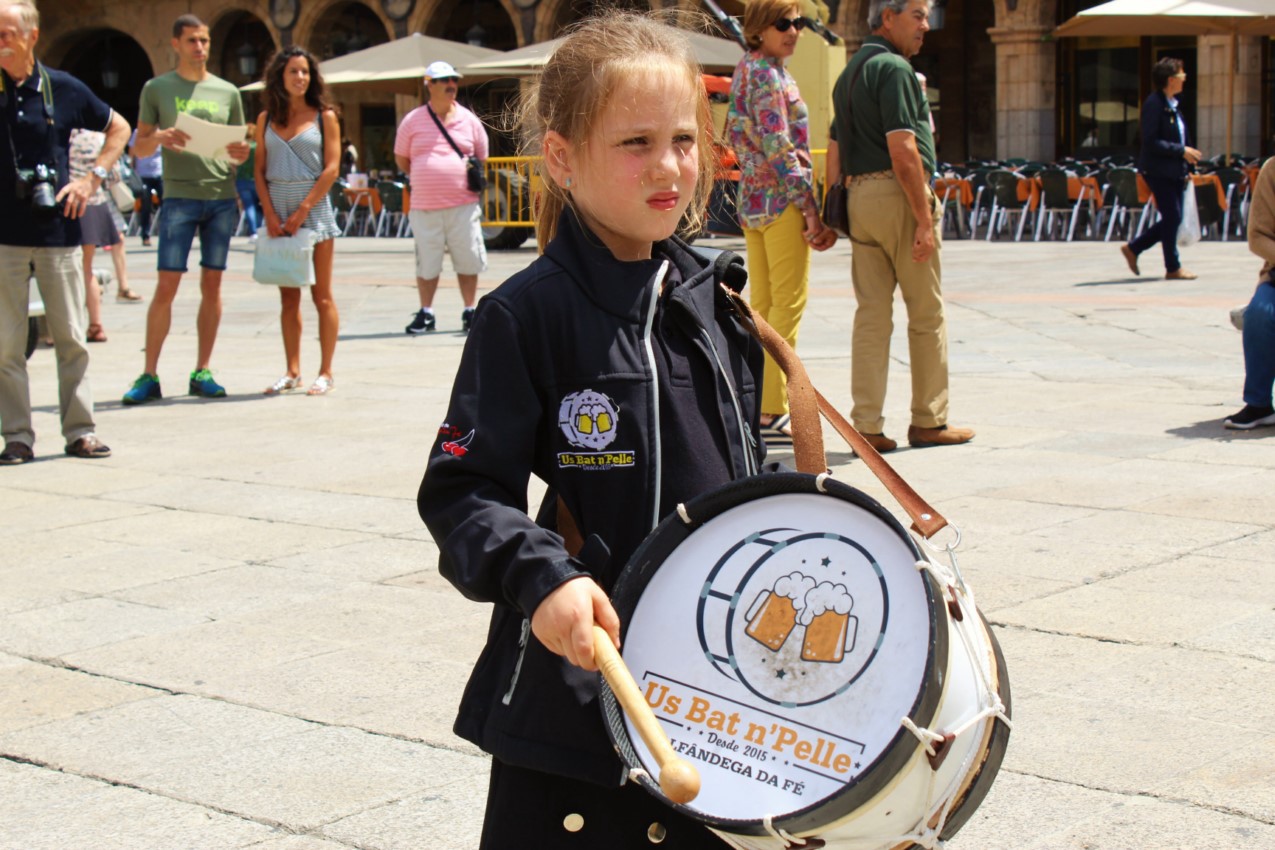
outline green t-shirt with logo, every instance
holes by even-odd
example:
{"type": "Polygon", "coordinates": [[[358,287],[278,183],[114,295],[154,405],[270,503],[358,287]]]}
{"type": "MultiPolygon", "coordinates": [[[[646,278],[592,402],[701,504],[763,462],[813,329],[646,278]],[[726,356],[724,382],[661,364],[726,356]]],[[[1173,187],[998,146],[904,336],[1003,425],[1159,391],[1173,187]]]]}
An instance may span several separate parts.
{"type": "MultiPolygon", "coordinates": [[[[175,126],[178,114],[184,112],[208,122],[227,125],[243,125],[244,120],[242,103],[238,89],[232,84],[211,74],[200,82],[188,81],[174,71],[149,80],[143,88],[140,99],[139,122],[154,125],[162,130],[175,126]]],[[[237,165],[229,160],[212,159],[192,154],[172,151],[165,148],[163,152],[164,196],[197,200],[235,199],[236,195],[234,180],[237,165]]]]}

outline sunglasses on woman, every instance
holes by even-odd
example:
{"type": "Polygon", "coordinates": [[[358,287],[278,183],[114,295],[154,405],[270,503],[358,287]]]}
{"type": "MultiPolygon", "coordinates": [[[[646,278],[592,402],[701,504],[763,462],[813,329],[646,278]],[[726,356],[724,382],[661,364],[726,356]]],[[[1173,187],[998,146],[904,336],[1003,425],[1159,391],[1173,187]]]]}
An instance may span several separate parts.
{"type": "Polygon", "coordinates": [[[773,25],[776,30],[783,33],[794,27],[799,31],[805,29],[809,23],[805,17],[800,17],[790,18],[781,17],[776,20],[773,25]]]}

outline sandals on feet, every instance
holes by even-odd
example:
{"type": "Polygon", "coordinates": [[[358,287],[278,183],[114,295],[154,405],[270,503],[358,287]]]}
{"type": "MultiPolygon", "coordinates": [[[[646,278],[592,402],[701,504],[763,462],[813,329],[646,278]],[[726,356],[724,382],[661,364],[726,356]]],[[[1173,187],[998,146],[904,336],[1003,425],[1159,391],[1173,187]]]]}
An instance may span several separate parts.
{"type": "Polygon", "coordinates": [[[268,396],[284,393],[299,388],[301,378],[287,375],[280,378],[272,385],[264,390],[263,394],[268,396]]]}
{"type": "Polygon", "coordinates": [[[774,445],[792,445],[791,420],[787,414],[781,414],[774,417],[770,424],[761,426],[760,431],[761,436],[766,443],[774,445]]]}
{"type": "Polygon", "coordinates": [[[107,336],[101,324],[93,323],[88,326],[86,333],[86,341],[92,343],[103,343],[108,341],[107,336]]]}
{"type": "Polygon", "coordinates": [[[324,375],[320,375],[311,386],[306,394],[311,396],[327,394],[335,389],[334,381],[330,376],[324,375]]]}
{"type": "Polygon", "coordinates": [[[117,292],[116,301],[123,303],[137,303],[143,301],[143,296],[128,288],[123,288],[117,292]]]}

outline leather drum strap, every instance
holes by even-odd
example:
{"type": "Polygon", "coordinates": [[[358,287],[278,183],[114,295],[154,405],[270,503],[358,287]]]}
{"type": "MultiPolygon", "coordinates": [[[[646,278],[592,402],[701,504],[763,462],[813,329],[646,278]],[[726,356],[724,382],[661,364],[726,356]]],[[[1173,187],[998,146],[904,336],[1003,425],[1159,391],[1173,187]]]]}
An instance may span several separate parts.
{"type": "Polygon", "coordinates": [[[827,471],[819,414],[822,414],[896,500],[913,522],[913,529],[928,539],[948,525],[948,521],[921,497],[853,426],[813,386],[803,365],[790,345],[735,292],[722,285],[723,290],[746,325],[788,377],[789,397],[795,459],[798,471],[818,475],[827,471]]]}
{"type": "Polygon", "coordinates": [[[578,555],[583,546],[583,539],[574,518],[564,504],[560,495],[557,495],[557,532],[563,539],[564,548],[571,557],[578,555]]]}

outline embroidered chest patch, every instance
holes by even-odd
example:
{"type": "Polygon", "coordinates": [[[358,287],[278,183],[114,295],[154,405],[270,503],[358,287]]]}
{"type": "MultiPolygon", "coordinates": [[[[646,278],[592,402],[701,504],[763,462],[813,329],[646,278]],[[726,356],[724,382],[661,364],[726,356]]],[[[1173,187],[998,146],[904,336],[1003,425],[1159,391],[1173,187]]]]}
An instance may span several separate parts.
{"type": "Polygon", "coordinates": [[[559,467],[602,470],[618,467],[632,467],[635,463],[635,452],[608,449],[617,438],[620,421],[619,409],[612,399],[601,393],[588,389],[564,396],[559,408],[558,425],[569,444],[585,451],[558,453],[559,467]]]}

